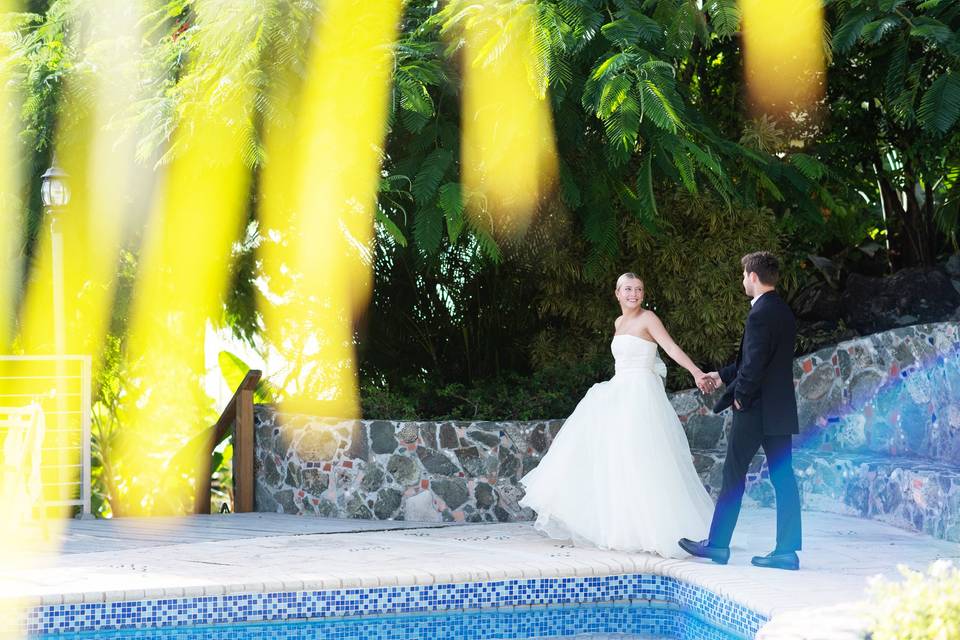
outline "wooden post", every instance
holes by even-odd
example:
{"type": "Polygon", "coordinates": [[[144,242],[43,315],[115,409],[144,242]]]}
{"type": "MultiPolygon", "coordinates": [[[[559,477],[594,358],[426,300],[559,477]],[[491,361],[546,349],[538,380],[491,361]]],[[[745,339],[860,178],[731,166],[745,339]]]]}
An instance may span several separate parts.
{"type": "Polygon", "coordinates": [[[236,513],[245,513],[254,511],[254,446],[253,392],[249,389],[243,389],[239,391],[237,401],[236,420],[234,428],[234,464],[233,468],[235,501],[234,508],[236,513]]]}
{"type": "Polygon", "coordinates": [[[211,471],[211,457],[216,446],[233,430],[234,457],[233,461],[234,507],[235,512],[250,512],[254,510],[254,442],[253,393],[263,373],[258,370],[249,370],[215,424],[185,447],[180,456],[193,456],[199,447],[202,457],[198,469],[194,513],[210,513],[211,471]]]}

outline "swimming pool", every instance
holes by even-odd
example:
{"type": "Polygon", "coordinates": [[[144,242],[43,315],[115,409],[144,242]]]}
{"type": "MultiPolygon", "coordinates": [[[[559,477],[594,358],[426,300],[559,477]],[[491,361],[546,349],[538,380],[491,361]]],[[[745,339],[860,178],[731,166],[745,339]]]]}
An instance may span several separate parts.
{"type": "Polygon", "coordinates": [[[512,608],[484,611],[327,619],[321,621],[163,628],[89,632],[43,636],[44,640],[131,640],[135,639],[164,640],[467,640],[566,638],[656,640],[736,640],[743,637],[712,626],[673,606],[626,604],[597,604],[593,605],[512,608]]]}

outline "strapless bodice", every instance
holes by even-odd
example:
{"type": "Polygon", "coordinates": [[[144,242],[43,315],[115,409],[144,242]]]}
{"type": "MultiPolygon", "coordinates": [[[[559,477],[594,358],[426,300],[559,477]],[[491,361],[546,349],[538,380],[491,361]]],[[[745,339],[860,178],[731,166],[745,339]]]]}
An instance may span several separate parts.
{"type": "Polygon", "coordinates": [[[658,349],[657,343],[640,337],[628,334],[614,335],[611,346],[615,361],[615,371],[617,375],[625,373],[643,371],[656,373],[661,376],[665,375],[665,367],[662,361],[657,357],[658,349]]]}

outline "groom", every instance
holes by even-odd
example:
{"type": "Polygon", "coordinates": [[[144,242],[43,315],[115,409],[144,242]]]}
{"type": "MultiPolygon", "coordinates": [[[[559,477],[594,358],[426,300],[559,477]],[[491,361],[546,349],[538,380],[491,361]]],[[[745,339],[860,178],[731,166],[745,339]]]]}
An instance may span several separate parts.
{"type": "Polygon", "coordinates": [[[777,258],[769,252],[761,251],[743,256],[743,285],[746,295],[752,298],[741,345],[735,363],[709,375],[716,386],[722,381],[728,387],[713,411],[718,413],[732,406],[734,411],[723,470],[723,478],[708,538],[699,542],[681,538],[678,545],[690,554],[726,565],[730,554],[729,546],[740,510],[749,465],[760,447],[764,448],[771,481],[775,490],[777,514],[777,546],[769,555],[753,557],[754,566],[794,570],[799,569],[799,559],[796,552],[801,549],[801,520],[799,495],[792,467],[792,434],[799,433],[797,409],[793,383],[793,360],[796,331],[795,319],[790,309],[774,289],[780,272],[777,258]]]}

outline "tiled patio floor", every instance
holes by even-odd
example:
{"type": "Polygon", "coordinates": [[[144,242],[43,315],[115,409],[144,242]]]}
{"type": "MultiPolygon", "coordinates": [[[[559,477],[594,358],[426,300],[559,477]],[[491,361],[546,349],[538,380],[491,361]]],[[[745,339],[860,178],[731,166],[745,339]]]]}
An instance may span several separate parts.
{"type": "MultiPolygon", "coordinates": [[[[67,535],[66,553],[45,559],[45,566],[15,571],[0,568],[0,598],[26,596],[34,605],[268,591],[291,591],[539,577],[601,575],[620,573],[660,573],[702,586],[773,618],[767,628],[779,638],[812,636],[809,608],[832,607],[835,611],[863,598],[868,577],[878,574],[897,576],[897,563],[921,569],[940,557],[960,561],[960,546],[872,521],[825,513],[804,513],[805,549],[801,556],[802,570],[796,573],[750,567],[750,556],[767,552],[773,541],[774,511],[765,509],[745,509],[735,538],[731,565],[721,566],[698,560],[667,560],[652,556],[581,548],[543,538],[527,523],[476,525],[357,532],[362,527],[385,524],[314,520],[292,516],[207,516],[223,520],[157,521],[155,528],[129,522],[127,537],[108,531],[123,523],[99,523],[105,534],[100,539],[89,523],[67,535]],[[329,533],[348,527],[351,533],[329,533]],[[183,536],[170,533],[179,525],[183,536]]],[[[827,616],[818,614],[817,621],[825,624],[827,616]]]]}

